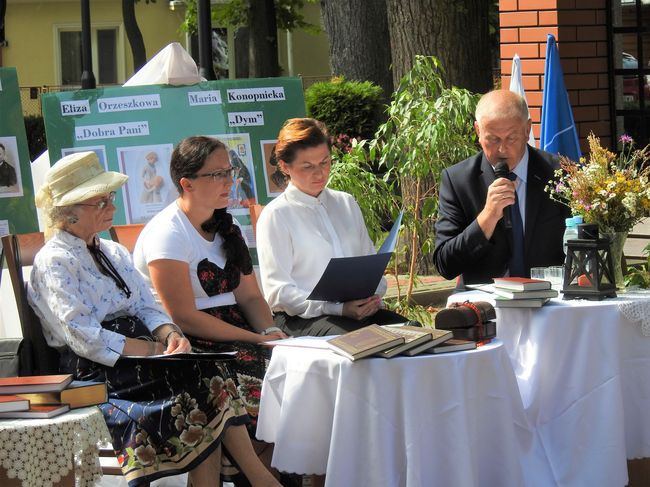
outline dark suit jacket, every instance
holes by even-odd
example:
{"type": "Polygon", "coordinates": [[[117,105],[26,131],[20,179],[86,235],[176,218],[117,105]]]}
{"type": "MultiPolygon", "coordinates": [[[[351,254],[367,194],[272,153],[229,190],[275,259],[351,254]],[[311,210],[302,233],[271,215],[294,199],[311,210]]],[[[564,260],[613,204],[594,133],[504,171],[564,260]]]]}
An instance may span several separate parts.
{"type": "MultiPolygon", "coordinates": [[[[503,219],[499,221],[490,240],[486,239],[476,220],[485,205],[488,187],[495,179],[493,170],[482,152],[442,171],[439,192],[439,206],[436,226],[436,245],[434,253],[434,262],[440,274],[449,280],[461,275],[458,285],[491,282],[492,278],[503,276],[506,272],[511,253],[512,239],[511,232],[505,229],[503,219]]],[[[564,258],[562,239],[565,227],[565,219],[571,215],[567,207],[550,199],[544,191],[547,182],[552,179],[554,170],[558,168],[557,158],[548,153],[529,147],[529,158],[526,194],[525,243],[525,263],[528,276],[532,267],[543,267],[563,264],[564,258]]]]}

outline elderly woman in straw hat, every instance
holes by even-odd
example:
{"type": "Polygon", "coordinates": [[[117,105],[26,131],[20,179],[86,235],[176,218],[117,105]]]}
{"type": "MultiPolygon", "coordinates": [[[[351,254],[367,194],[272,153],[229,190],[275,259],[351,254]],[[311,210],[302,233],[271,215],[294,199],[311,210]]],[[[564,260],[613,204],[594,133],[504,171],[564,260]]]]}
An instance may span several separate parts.
{"type": "Polygon", "coordinates": [[[81,152],[64,157],[48,170],[44,184],[36,196],[37,206],[43,209],[47,217],[46,244],[36,256],[28,290],[30,303],[42,321],[44,334],[49,344],[60,352],[62,372],[72,373],[76,379],[106,381],[110,400],[101,407],[112,437],[113,446],[122,461],[122,469],[130,486],[147,484],[153,479],[189,471],[192,486],[217,485],[220,468],[220,444],[224,445],[253,485],[266,486],[280,485],[257,459],[244,426],[249,420],[226,368],[218,362],[208,360],[180,361],[136,359],[128,357],[185,352],[190,350],[189,342],[155,301],[148,288],[134,267],[125,248],[114,242],[101,239],[96,235],[112,226],[115,192],[128,178],[124,175],[104,170],[94,152],[81,152]]]}

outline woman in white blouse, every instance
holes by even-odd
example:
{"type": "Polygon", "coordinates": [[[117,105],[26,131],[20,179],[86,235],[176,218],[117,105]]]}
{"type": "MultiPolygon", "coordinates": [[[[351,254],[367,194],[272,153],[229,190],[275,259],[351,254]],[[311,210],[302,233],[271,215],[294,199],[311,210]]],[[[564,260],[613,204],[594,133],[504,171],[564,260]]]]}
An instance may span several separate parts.
{"type": "Polygon", "coordinates": [[[407,321],[404,317],[383,309],[381,296],[386,292],[386,281],[382,278],[375,294],[362,299],[340,303],[308,300],[307,296],[311,293],[331,258],[368,255],[376,252],[368,234],[359,206],[350,194],[326,188],[331,167],[330,140],[325,126],[319,121],[309,118],[295,118],[287,121],[280,132],[273,153],[278,169],[291,180],[284,192],[264,208],[257,224],[257,241],[263,292],[275,315],[274,320],[276,325],[290,335],[313,335],[320,336],[344,333],[371,323],[386,324],[407,321]]]}
{"type": "Polygon", "coordinates": [[[118,173],[105,171],[94,152],[81,152],[64,157],[50,168],[36,197],[36,203],[47,215],[46,245],[36,255],[28,289],[29,302],[41,320],[47,343],[59,351],[61,371],[73,374],[76,380],[107,382],[108,402],[100,406],[112,438],[113,447],[121,460],[122,470],[130,486],[147,484],[155,479],[188,471],[192,486],[217,485],[220,468],[220,447],[222,442],[254,486],[280,486],[257,458],[244,426],[249,421],[228,370],[222,363],[209,360],[174,360],[137,358],[143,356],[189,352],[190,342],[155,301],[145,282],[133,266],[128,250],[117,243],[99,238],[97,233],[110,229],[115,211],[115,193],[128,178],[118,173]]]}

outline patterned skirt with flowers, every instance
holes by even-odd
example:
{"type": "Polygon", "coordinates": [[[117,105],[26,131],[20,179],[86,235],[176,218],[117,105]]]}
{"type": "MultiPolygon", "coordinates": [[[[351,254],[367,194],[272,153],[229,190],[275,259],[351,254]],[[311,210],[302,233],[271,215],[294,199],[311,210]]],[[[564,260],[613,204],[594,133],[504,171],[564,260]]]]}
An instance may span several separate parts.
{"type": "MultiPolygon", "coordinates": [[[[237,350],[236,359],[225,363],[235,381],[238,395],[241,399],[251,419],[249,426],[249,433],[254,437],[257,421],[263,378],[270,359],[270,350],[266,347],[262,347],[256,344],[236,341],[232,342],[214,342],[200,338],[186,335],[192,345],[194,352],[219,352],[231,350],[237,350]]],[[[237,305],[230,305],[201,310],[230,324],[249,331],[256,332],[247,322],[237,305]]]]}
{"type": "MultiPolygon", "coordinates": [[[[129,486],[134,487],[162,477],[184,473],[196,467],[218,447],[227,428],[232,425],[243,425],[249,421],[226,363],[206,360],[174,361],[120,358],[114,367],[104,366],[78,356],[68,349],[61,355],[61,370],[71,373],[79,380],[106,381],[109,394],[109,402],[100,406],[111,434],[113,446],[129,486]]],[[[150,339],[151,335],[139,319],[131,317],[121,317],[101,325],[106,328],[129,337],[150,339]]]]}

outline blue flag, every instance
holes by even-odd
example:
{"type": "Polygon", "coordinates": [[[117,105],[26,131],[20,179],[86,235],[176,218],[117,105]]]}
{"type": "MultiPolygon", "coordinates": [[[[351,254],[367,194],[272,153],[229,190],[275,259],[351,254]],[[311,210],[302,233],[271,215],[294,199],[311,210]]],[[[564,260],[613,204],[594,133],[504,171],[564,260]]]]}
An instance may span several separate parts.
{"type": "Polygon", "coordinates": [[[543,101],[541,115],[541,127],[540,148],[550,153],[563,155],[577,162],[581,154],[576,128],[568,95],[564,83],[562,69],[554,35],[549,34],[547,40],[546,58],[545,63],[543,101]]]}

